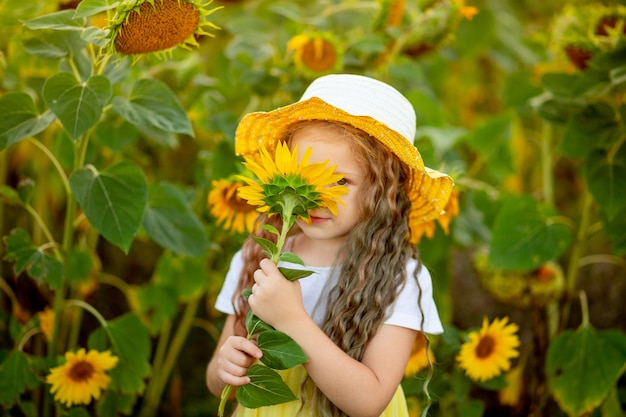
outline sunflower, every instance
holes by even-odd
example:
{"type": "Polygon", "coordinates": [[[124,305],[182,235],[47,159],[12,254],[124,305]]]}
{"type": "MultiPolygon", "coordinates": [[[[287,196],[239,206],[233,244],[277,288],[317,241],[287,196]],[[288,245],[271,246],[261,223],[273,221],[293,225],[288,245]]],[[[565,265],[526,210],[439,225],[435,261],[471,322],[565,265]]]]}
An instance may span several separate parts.
{"type": "Polygon", "coordinates": [[[453,218],[459,214],[458,192],[454,189],[453,189],[451,194],[441,215],[437,218],[420,224],[416,224],[412,222],[411,229],[416,237],[418,243],[422,236],[426,235],[430,240],[434,235],[436,227],[435,220],[438,222],[447,235],[449,232],[449,226],[453,218]]]}
{"type": "Polygon", "coordinates": [[[198,46],[197,37],[203,35],[213,37],[208,29],[219,29],[219,27],[208,21],[206,17],[222,7],[216,7],[210,10],[206,8],[213,0],[198,4],[191,0],[125,0],[118,5],[116,14],[108,26],[111,52],[115,52],[128,55],[136,55],[149,53],[170,54],[177,45],[189,50],[191,46],[198,46]]]}
{"type": "Polygon", "coordinates": [[[36,315],[39,321],[39,326],[42,332],[47,340],[51,340],[52,336],[54,321],[54,310],[47,306],[45,309],[37,313],[36,315]]]}
{"type": "Polygon", "coordinates": [[[427,339],[423,333],[419,333],[414,342],[409,360],[405,369],[405,377],[410,377],[415,375],[420,371],[436,361],[432,350],[427,347],[427,339]]]}
{"type": "Polygon", "coordinates": [[[254,230],[254,223],[257,216],[256,207],[241,199],[237,194],[237,190],[245,184],[237,180],[221,179],[212,182],[213,189],[208,196],[207,202],[210,209],[210,214],[216,218],[218,223],[225,229],[238,233],[251,232],[254,230]]]}
{"type": "Polygon", "coordinates": [[[315,77],[325,73],[336,72],[342,68],[343,56],[338,42],[333,34],[325,32],[315,32],[307,34],[301,34],[294,37],[289,41],[287,47],[289,51],[294,51],[294,62],[297,68],[301,70],[308,76],[315,77]]]}
{"type": "Polygon", "coordinates": [[[253,206],[258,206],[257,211],[270,214],[275,213],[281,214],[288,213],[287,217],[293,215],[308,219],[308,211],[318,207],[328,208],[334,214],[338,214],[337,204],[341,196],[347,193],[347,187],[335,185],[343,176],[334,173],[334,166],[327,168],[326,163],[315,163],[309,164],[312,148],[307,149],[301,161],[298,161],[298,151],[297,146],[292,154],[284,141],[277,146],[274,161],[265,148],[261,148],[259,164],[250,159],[246,159],[245,166],[257,176],[258,181],[242,176],[237,177],[248,185],[238,188],[238,196],[253,206]]]}
{"type": "Polygon", "coordinates": [[[484,316],[482,328],[469,334],[469,341],[463,344],[459,353],[456,358],[460,366],[470,378],[476,381],[485,381],[499,375],[504,371],[509,371],[511,364],[511,359],[519,356],[519,352],[515,349],[521,345],[518,337],[515,333],[519,330],[515,323],[507,324],[508,317],[494,320],[490,325],[488,319],[484,316]]]}
{"type": "Polygon", "coordinates": [[[110,351],[100,352],[94,349],[87,352],[82,348],[75,353],[67,351],[65,355],[66,362],[62,365],[51,369],[49,374],[46,378],[46,382],[52,385],[50,392],[54,395],[55,400],[65,404],[69,407],[75,404],[88,404],[94,399],[99,399],[102,390],[106,389],[112,379],[104,372],[113,368],[118,363],[118,358],[111,355],[110,351]]]}

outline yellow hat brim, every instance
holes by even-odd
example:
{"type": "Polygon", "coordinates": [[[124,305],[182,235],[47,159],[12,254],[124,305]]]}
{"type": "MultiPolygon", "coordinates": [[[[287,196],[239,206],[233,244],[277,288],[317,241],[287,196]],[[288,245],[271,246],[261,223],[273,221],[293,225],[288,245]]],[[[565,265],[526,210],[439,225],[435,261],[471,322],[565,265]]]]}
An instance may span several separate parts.
{"type": "Polygon", "coordinates": [[[425,167],[418,149],[405,137],[372,117],[353,115],[331,105],[316,97],[311,98],[282,107],[269,112],[255,112],[245,115],[237,127],[235,138],[235,150],[238,155],[255,158],[261,148],[265,147],[272,155],[278,143],[286,138],[290,126],[301,121],[316,120],[333,121],[345,123],[361,130],[376,138],[387,147],[404,163],[409,167],[411,174],[409,197],[412,203],[409,222],[411,229],[411,241],[416,242],[418,238],[414,232],[419,224],[433,220],[441,215],[453,189],[453,182],[452,178],[440,172],[425,167]]]}

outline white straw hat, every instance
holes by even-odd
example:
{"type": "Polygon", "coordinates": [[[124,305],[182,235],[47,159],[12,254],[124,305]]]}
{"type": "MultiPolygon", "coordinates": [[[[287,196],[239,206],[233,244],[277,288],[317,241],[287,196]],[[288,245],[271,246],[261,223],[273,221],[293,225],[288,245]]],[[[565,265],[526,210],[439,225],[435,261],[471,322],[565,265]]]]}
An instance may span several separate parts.
{"type": "Polygon", "coordinates": [[[421,234],[421,225],[437,218],[443,213],[453,188],[453,180],[447,175],[425,167],[418,149],[413,145],[416,129],[416,116],[412,105],[403,95],[390,85],[366,76],[346,74],[333,74],[318,78],[307,88],[300,101],[268,112],[256,112],[245,115],[236,129],[235,148],[238,155],[251,156],[255,154],[264,146],[272,155],[278,142],[285,139],[290,126],[295,123],[308,120],[320,120],[341,122],[359,129],[374,137],[389,148],[396,156],[410,168],[411,176],[409,196],[412,203],[412,210],[410,215],[411,241],[416,242],[421,234]]]}

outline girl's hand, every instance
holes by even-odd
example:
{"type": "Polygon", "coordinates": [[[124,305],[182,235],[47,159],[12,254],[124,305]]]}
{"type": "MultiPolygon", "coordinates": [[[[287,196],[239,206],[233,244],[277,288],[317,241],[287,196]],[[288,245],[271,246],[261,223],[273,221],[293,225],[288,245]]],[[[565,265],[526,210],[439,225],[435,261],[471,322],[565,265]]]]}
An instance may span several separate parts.
{"type": "Polygon", "coordinates": [[[255,283],[252,287],[252,293],[248,299],[249,305],[256,316],[278,330],[281,330],[282,324],[298,319],[303,314],[308,317],[303,305],[300,285],[298,281],[291,282],[282,275],[275,264],[270,259],[263,259],[259,265],[261,267],[254,272],[254,277],[255,283]]]}
{"type": "Polygon", "coordinates": [[[253,365],[262,355],[261,351],[254,341],[245,338],[240,336],[229,336],[218,350],[216,359],[216,370],[218,378],[225,384],[236,386],[244,385],[250,382],[250,378],[245,375],[249,367],[253,365]]]}

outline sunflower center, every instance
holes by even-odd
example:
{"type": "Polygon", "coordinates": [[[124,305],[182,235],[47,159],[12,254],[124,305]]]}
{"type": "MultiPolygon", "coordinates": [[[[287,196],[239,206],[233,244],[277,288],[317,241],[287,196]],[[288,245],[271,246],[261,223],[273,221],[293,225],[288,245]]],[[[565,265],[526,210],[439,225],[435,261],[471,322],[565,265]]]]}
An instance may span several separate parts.
{"type": "Polygon", "coordinates": [[[83,382],[89,380],[93,374],[95,369],[91,363],[86,361],[79,361],[70,368],[68,375],[69,377],[76,382],[83,382]]]}
{"type": "Polygon", "coordinates": [[[252,206],[245,200],[238,197],[236,193],[229,189],[225,189],[223,192],[223,197],[227,204],[233,211],[245,213],[255,211],[256,207],[252,206]]]}
{"type": "Polygon", "coordinates": [[[153,52],[169,49],[181,43],[194,33],[200,22],[200,13],[191,2],[183,0],[156,0],[153,5],[147,0],[139,6],[139,11],[132,10],[129,14],[127,21],[122,25],[115,41],[116,51],[127,54],[137,54],[153,52]]]}
{"type": "Polygon", "coordinates": [[[315,38],[305,44],[302,48],[302,53],[301,60],[304,65],[312,70],[320,72],[326,71],[332,68],[335,64],[337,60],[336,52],[333,44],[330,42],[324,39],[315,38]]]}
{"type": "Polygon", "coordinates": [[[480,340],[477,346],[476,345],[475,352],[477,357],[483,359],[490,356],[493,351],[495,346],[495,342],[493,338],[488,335],[484,335],[480,340]]]}

